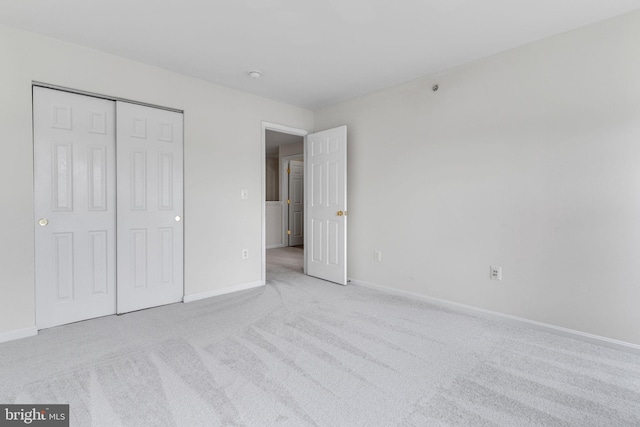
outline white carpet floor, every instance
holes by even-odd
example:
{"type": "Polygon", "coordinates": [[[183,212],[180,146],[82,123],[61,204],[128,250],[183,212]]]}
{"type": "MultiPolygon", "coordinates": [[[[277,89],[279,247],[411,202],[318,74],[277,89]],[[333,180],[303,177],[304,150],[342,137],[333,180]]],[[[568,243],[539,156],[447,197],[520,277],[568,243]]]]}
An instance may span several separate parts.
{"type": "Polygon", "coordinates": [[[343,287],[302,275],[300,249],[287,248],[268,251],[268,286],[187,304],[176,304],[119,316],[111,316],[42,331],[38,336],[0,344],[0,403],[70,403],[72,426],[528,426],[640,426],[640,357],[485,317],[466,314],[426,303],[352,285],[343,287]]]}

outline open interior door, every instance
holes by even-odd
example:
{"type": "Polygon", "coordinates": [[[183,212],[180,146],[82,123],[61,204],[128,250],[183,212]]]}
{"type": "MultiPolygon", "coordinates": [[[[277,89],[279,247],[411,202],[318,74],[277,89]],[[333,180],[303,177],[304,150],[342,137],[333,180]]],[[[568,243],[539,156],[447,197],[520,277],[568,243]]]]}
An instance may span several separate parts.
{"type": "Polygon", "coordinates": [[[316,277],[343,285],[347,285],[347,182],[346,178],[347,168],[346,164],[347,150],[347,126],[336,128],[308,135],[305,140],[305,196],[307,205],[305,211],[306,222],[305,231],[305,266],[307,274],[316,277]]]}

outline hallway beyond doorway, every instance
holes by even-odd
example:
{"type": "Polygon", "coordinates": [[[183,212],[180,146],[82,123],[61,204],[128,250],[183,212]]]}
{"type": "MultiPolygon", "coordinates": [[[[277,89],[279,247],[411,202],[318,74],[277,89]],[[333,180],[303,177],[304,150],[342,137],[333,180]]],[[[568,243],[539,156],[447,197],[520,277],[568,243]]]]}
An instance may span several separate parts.
{"type": "Polygon", "coordinates": [[[303,246],[295,246],[293,247],[285,247],[269,249],[266,252],[267,276],[267,281],[272,274],[283,272],[283,270],[290,270],[299,273],[303,273],[304,255],[303,246]]]}

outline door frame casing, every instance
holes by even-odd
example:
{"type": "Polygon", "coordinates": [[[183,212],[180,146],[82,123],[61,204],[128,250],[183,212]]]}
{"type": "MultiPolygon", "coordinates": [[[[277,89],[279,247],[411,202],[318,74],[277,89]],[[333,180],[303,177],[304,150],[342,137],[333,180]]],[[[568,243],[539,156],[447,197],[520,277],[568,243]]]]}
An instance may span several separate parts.
{"type": "MultiPolygon", "coordinates": [[[[300,136],[304,138],[312,132],[310,131],[270,122],[262,121],[261,165],[261,220],[262,224],[261,249],[262,254],[261,267],[261,281],[264,286],[266,283],[266,131],[269,130],[287,134],[300,136]]],[[[306,272],[306,260],[304,271],[306,272]]],[[[282,200],[282,194],[280,198],[282,200]]]]}
{"type": "Polygon", "coordinates": [[[169,107],[156,104],[147,103],[126,98],[102,94],[101,93],[86,91],[59,85],[51,84],[34,80],[32,80],[32,87],[41,87],[81,95],[113,101],[119,101],[159,109],[181,113],[184,115],[184,110],[169,107]]]}

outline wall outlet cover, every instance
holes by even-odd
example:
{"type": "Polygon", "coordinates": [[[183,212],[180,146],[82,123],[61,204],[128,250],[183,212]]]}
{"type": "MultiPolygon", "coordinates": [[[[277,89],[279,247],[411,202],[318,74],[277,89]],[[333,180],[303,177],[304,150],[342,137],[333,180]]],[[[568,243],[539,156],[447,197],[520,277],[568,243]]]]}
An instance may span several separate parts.
{"type": "Polygon", "coordinates": [[[493,280],[502,280],[502,267],[498,266],[490,266],[490,274],[489,278],[493,280]]]}

